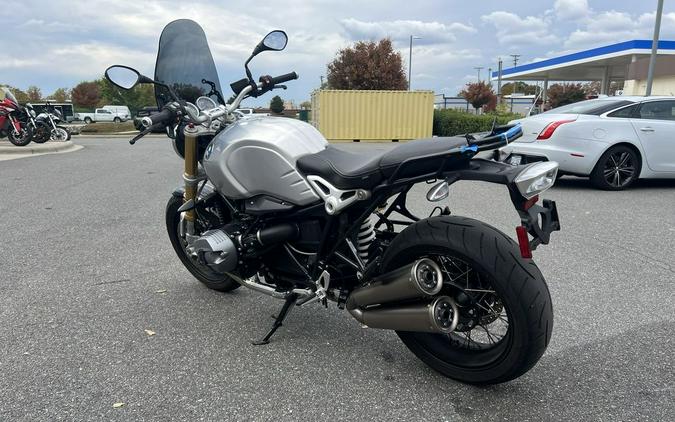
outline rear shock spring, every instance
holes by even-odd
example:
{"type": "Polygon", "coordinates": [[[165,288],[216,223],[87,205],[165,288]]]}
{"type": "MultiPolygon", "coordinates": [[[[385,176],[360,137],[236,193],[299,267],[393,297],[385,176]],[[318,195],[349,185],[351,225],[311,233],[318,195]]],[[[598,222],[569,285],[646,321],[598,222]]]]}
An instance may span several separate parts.
{"type": "Polygon", "coordinates": [[[371,244],[375,238],[374,224],[373,219],[374,215],[372,213],[361,225],[359,231],[357,235],[357,249],[359,256],[364,263],[368,263],[369,253],[369,249],[371,244]]]}

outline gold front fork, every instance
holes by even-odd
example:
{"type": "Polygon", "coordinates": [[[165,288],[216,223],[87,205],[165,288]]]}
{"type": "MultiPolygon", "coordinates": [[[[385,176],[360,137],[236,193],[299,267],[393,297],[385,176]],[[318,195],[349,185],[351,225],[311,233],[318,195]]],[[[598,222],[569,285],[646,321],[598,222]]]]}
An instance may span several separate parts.
{"type": "MultiPolygon", "coordinates": [[[[198,170],[197,135],[198,131],[195,127],[190,125],[184,128],[185,139],[184,156],[184,176],[185,184],[184,203],[192,200],[196,203],[197,188],[198,180],[198,170]]],[[[192,228],[195,220],[195,213],[194,208],[185,212],[184,218],[187,222],[189,227],[192,228]]]]}

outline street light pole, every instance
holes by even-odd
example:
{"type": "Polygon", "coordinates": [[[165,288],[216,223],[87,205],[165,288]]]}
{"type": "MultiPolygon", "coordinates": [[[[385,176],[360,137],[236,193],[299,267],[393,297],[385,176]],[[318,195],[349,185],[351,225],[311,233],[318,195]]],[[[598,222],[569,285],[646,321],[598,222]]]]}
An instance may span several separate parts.
{"type": "Polygon", "coordinates": [[[485,67],[474,67],[475,70],[477,70],[477,77],[479,83],[481,81],[480,76],[480,74],[481,70],[485,67]]]}
{"type": "Polygon", "coordinates": [[[658,47],[660,29],[664,0],[658,0],[657,10],[656,15],[651,53],[648,71],[647,79],[647,83],[645,95],[650,96],[652,91],[652,87],[658,47]]]}
{"type": "Polygon", "coordinates": [[[421,39],[421,37],[413,36],[415,35],[410,35],[409,50],[409,64],[408,68],[409,72],[408,79],[408,91],[412,90],[411,89],[411,76],[412,56],[412,49],[413,39],[421,39]]]}

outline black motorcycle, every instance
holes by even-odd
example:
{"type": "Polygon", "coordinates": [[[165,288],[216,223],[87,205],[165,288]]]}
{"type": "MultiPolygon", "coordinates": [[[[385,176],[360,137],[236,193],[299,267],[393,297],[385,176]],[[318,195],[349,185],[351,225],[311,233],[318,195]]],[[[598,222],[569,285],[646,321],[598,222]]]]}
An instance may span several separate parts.
{"type": "Polygon", "coordinates": [[[49,141],[51,134],[51,129],[46,122],[38,119],[35,109],[31,103],[26,103],[22,108],[21,113],[19,118],[23,125],[31,128],[31,140],[36,143],[40,144],[49,141]]]}
{"type": "Polygon", "coordinates": [[[49,102],[47,102],[45,110],[37,116],[36,120],[45,124],[49,129],[50,133],[49,140],[56,141],[67,141],[71,139],[71,132],[65,127],[60,125],[63,119],[62,111],[55,107],[49,102]]]}

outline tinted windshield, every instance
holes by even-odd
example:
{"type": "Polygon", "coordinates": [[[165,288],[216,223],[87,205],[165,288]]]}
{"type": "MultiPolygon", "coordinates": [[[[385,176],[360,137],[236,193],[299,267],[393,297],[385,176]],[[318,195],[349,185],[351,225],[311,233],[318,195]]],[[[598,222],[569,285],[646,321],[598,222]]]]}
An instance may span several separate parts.
{"type": "Polygon", "coordinates": [[[600,99],[595,99],[583,101],[555,108],[542,114],[550,113],[553,114],[577,114],[600,115],[604,113],[626,105],[632,104],[632,102],[624,99],[611,98],[604,98],[600,99]]]}
{"type": "Polygon", "coordinates": [[[18,102],[10,90],[4,87],[0,88],[0,100],[8,99],[12,101],[14,103],[18,105],[18,102]]]}
{"type": "MultiPolygon", "coordinates": [[[[201,82],[204,79],[214,82],[218,90],[222,92],[214,62],[203,29],[193,20],[181,19],[169,23],[164,29],[160,37],[158,53],[155,70],[155,80],[162,82],[170,86],[181,99],[194,103],[199,96],[206,95],[211,90],[210,86],[201,82]]],[[[172,100],[165,88],[156,86],[155,91],[156,99],[159,107],[172,100]]],[[[212,96],[214,101],[218,101],[216,97],[212,96]]]]}

